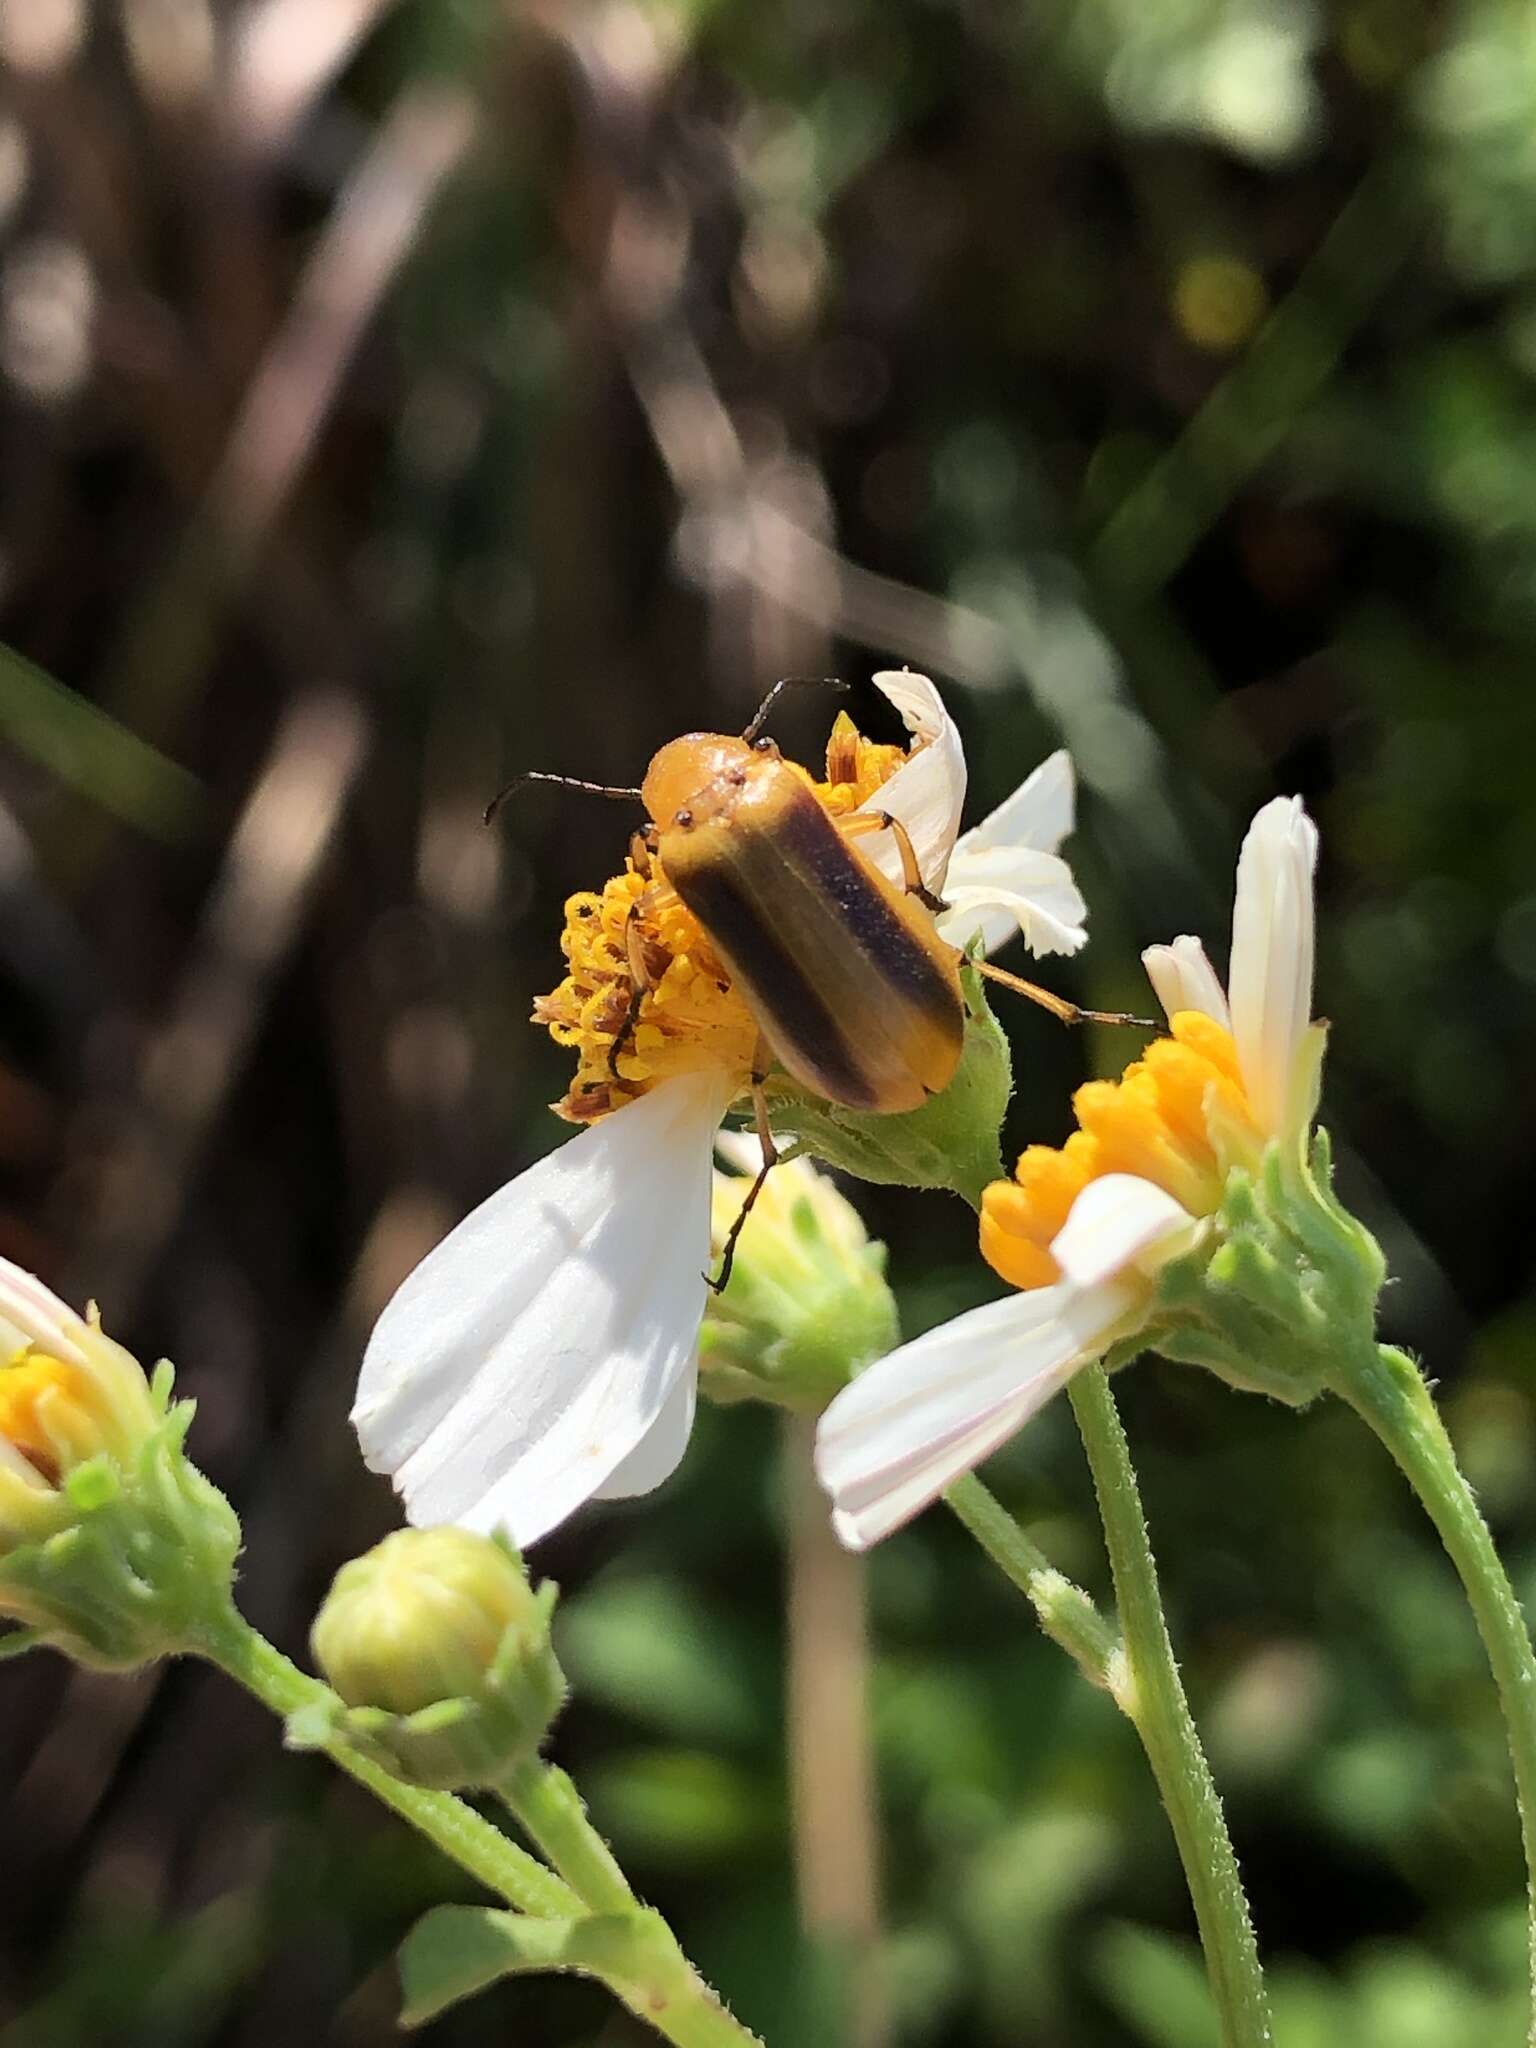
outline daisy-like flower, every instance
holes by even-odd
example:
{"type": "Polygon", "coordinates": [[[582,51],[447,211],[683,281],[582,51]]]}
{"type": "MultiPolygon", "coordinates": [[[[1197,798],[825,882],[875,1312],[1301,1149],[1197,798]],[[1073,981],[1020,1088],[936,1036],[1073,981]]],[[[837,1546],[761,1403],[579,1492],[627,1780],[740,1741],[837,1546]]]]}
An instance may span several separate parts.
{"type": "Polygon", "coordinates": [[[1160,1277],[1172,1262],[1211,1244],[1233,1169],[1256,1175],[1273,1144],[1300,1158],[1314,1103],[1320,1032],[1311,1023],[1317,834],[1299,799],[1278,799],[1259,812],[1244,842],[1237,873],[1229,995],[1197,939],[1186,936],[1142,956],[1170,1026],[1115,1082],[1088,1082],[1073,1097],[1079,1127],[1060,1149],[1030,1146],[1012,1178],[987,1189],[979,1230],[983,1255],[1018,1292],[955,1319],[882,1358],[834,1398],[818,1426],[817,1467],[842,1542],[863,1550],[900,1526],[1017,1432],[1083,1366],[1144,1331],[1160,1307],[1160,1277]]]}
{"type": "Polygon", "coordinates": [[[161,1419],[138,1361],[103,1334],[93,1308],[82,1319],[25,1270],[0,1259],[0,1551],[47,1536],[72,1518],[62,1490],[71,1472],[102,1456],[127,1469],[161,1419]]]}
{"type": "MultiPolygon", "coordinates": [[[[729,1108],[747,1089],[759,1028],[696,919],[676,900],[638,918],[652,988],[618,1060],[632,993],[624,922],[662,872],[654,857],[634,858],[599,892],[574,895],[565,906],[566,980],[535,1005],[534,1017],[577,1056],[577,1072],[556,1113],[589,1128],[488,1198],[419,1265],[388,1303],[367,1346],[352,1418],[368,1465],[391,1476],[412,1522],[505,1531],[520,1546],[541,1537],[589,1499],[636,1495],[657,1487],[679,1463],[691,1429],[710,1243],[712,1142],[729,1108]]],[[[1055,753],[979,828],[958,834],[967,774],[959,736],[929,679],[902,670],[874,677],[908,727],[908,747],[871,744],[842,716],[831,734],[820,800],[835,817],[878,808],[905,825],[927,888],[948,898],[938,929],[953,944],[996,943],[1018,930],[1035,953],[1074,952],[1086,941],[1084,903],[1057,848],[1072,825],[1073,781],[1068,755],[1055,753]]],[[[888,833],[860,841],[860,851],[897,881],[901,858],[888,833]]]]}
{"type": "Polygon", "coordinates": [[[181,1452],[191,1404],[170,1405],[171,1370],[164,1364],[147,1380],[137,1360],[105,1334],[93,1306],[82,1318],[21,1268],[0,1259],[0,1614],[24,1627],[9,1643],[48,1641],[83,1662],[109,1669],[128,1668],[187,1644],[195,1624],[227,1603],[240,1532],[233,1511],[181,1452]]]}

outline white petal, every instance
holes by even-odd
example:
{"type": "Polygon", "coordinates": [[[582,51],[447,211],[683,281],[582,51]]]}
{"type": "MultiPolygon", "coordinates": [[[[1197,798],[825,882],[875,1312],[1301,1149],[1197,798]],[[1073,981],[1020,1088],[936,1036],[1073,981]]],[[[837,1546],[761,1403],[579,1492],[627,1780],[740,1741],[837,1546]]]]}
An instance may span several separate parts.
{"type": "Polygon", "coordinates": [[[60,1360],[84,1363],[80,1339],[89,1338],[89,1326],[30,1272],[0,1257],[0,1346],[12,1352],[27,1343],[60,1360]]]}
{"type": "Polygon", "coordinates": [[[697,1372],[688,1371],[676,1382],[646,1434],[597,1489],[594,1498],[605,1500],[630,1498],[652,1492],[666,1481],[679,1466],[690,1438],[695,1412],[697,1388],[697,1372]]]}
{"type": "Polygon", "coordinates": [[[1064,748],[1052,754],[1009,796],[982,821],[959,837],[954,854],[1000,846],[1018,847],[1056,854],[1063,839],[1073,831],[1075,812],[1075,778],[1070,754],[1064,748]]]}
{"type": "MultiPolygon", "coordinates": [[[[904,670],[879,672],[872,680],[898,711],[918,748],[860,809],[887,812],[901,821],[910,836],[924,883],[932,890],[941,890],[958,831],[966,790],[966,767],[959,733],[929,678],[904,670]]],[[[902,880],[900,853],[889,833],[860,841],[860,851],[892,881],[902,880]]]]}
{"type": "Polygon", "coordinates": [[[1020,932],[1033,954],[1076,953],[1086,942],[1086,906],[1066,862],[1052,853],[1000,846],[968,851],[963,838],[951,861],[944,892],[949,908],[937,920],[940,936],[962,949],[979,933],[988,954],[1020,932]]]}
{"type": "Polygon", "coordinates": [[[817,1425],[817,1477],[832,1499],[836,1532],[849,1548],[863,1549],[905,1522],[1016,1432],[1087,1359],[1097,1356],[1110,1331],[1137,1305],[1138,1290],[1112,1285],[1086,1291],[1060,1285],[1016,1294],[961,1316],[879,1360],[835,1398],[817,1425]]]}
{"type": "Polygon", "coordinates": [[[353,1418],[369,1467],[391,1474],[413,1523],[506,1529],[517,1544],[532,1542],[596,1493],[646,1436],[694,1360],[708,1257],[712,1141],[728,1094],[715,1073],[672,1078],[559,1148],[482,1204],[410,1275],[387,1306],[367,1346],[353,1418]]]}
{"type": "Polygon", "coordinates": [[[1134,1267],[1146,1270],[1185,1249],[1202,1226],[1183,1206],[1154,1183],[1133,1175],[1111,1173],[1092,1180],[1077,1197],[1062,1228],[1049,1247],[1066,1280],[1078,1288],[1092,1288],[1134,1267]]]}
{"type": "Polygon", "coordinates": [[[1315,921],[1313,883],[1318,844],[1317,831],[1299,798],[1279,798],[1266,805],[1256,816],[1245,839],[1238,864],[1229,990],[1234,1038],[1246,1093],[1261,1127],[1269,1134],[1288,1130],[1300,1051],[1311,1018],[1315,921]]]}
{"type": "Polygon", "coordinates": [[[1142,954],[1143,963],[1166,1016],[1171,1020],[1177,1013],[1191,1011],[1200,1012],[1230,1030],[1231,1020],[1226,995],[1199,938],[1182,934],[1169,945],[1148,947],[1142,954]]]}

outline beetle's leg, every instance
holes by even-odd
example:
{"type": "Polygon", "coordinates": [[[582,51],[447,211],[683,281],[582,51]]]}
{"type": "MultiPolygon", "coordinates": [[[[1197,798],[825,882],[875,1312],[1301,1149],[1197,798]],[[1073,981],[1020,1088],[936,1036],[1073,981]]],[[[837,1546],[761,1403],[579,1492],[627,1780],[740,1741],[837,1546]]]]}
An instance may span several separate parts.
{"type": "Polygon", "coordinates": [[[941,912],[949,907],[943,899],[928,889],[924,883],[909,833],[903,823],[892,814],[884,811],[854,813],[838,821],[843,837],[854,838],[889,829],[895,840],[901,862],[904,892],[918,898],[931,912],[941,912]]]}
{"type": "Polygon", "coordinates": [[[619,1080],[618,1061],[631,1043],[644,1000],[656,985],[646,958],[639,920],[671,906],[677,900],[675,891],[666,883],[658,881],[633,901],[625,917],[624,934],[626,958],[632,986],[625,1018],[609,1049],[608,1068],[611,1079],[619,1080]]]}
{"type": "Polygon", "coordinates": [[[751,1089],[757,1137],[761,1148],[763,1163],[748,1192],[725,1240],[720,1271],[717,1277],[705,1276],[708,1285],[718,1294],[723,1292],[730,1279],[737,1244],[743,1228],[769,1174],[780,1158],[770,1127],[763,1084],[767,1074],[755,1070],[751,1077],[751,1089]]]}
{"type": "Polygon", "coordinates": [[[1086,1009],[1040,986],[999,968],[979,957],[969,962],[979,973],[1040,1005],[1064,1023],[1071,1025],[1091,1022],[1153,1030],[1157,1028],[1154,1021],[1128,1014],[1086,1009]]]}

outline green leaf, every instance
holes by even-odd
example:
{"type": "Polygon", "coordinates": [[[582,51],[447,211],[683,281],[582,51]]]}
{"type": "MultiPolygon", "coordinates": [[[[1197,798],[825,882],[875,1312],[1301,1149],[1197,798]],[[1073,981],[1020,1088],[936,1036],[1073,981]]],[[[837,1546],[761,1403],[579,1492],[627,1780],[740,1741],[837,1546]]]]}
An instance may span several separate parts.
{"type": "Polygon", "coordinates": [[[46,1639],[39,1631],[29,1628],[15,1627],[0,1633],[0,1661],[18,1656],[45,1644],[46,1639]]]}
{"type": "Polygon", "coordinates": [[[180,842],[191,836],[206,812],[206,795],[197,778],[162,755],[93,704],[57,682],[12,649],[0,645],[0,732],[69,786],[115,816],[165,841],[180,842]]]}
{"type": "Polygon", "coordinates": [[[402,2026],[420,2026],[449,2007],[509,1976],[571,1971],[608,1981],[644,1974],[653,1931],[645,1914],[592,1916],[574,1920],[534,1918],[496,1909],[449,1905],[433,1909],[420,1920],[406,1938],[398,1955],[403,1995],[402,2026]]]}
{"type": "Polygon", "coordinates": [[[1094,1971],[1104,1996],[1149,2048],[1220,2048],[1220,2033],[1205,1975],[1196,1953],[1187,1945],[1140,1928],[1122,1924],[1110,1930],[1095,1947],[1094,1971]]]}

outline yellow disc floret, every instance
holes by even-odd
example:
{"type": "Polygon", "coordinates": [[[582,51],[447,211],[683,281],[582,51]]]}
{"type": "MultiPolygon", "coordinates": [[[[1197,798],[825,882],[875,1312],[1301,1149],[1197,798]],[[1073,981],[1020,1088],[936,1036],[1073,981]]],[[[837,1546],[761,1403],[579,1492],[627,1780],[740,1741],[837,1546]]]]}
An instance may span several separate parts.
{"type": "MultiPolygon", "coordinates": [[[[717,1067],[746,1085],[759,1043],[759,1027],[698,922],[666,885],[664,866],[656,856],[637,850],[599,892],[581,892],[567,899],[561,945],[569,970],[559,987],[534,1002],[532,1018],[578,1055],[577,1072],[555,1112],[573,1123],[591,1123],[675,1074],[717,1067]],[[637,1009],[629,948],[632,940],[643,962],[648,985],[637,1009]]],[[[869,742],[843,713],[834,724],[827,746],[827,779],[814,790],[829,812],[840,818],[859,808],[910,756],[902,746],[869,742]]]]}
{"type": "Polygon", "coordinates": [[[578,1071],[555,1111],[570,1121],[587,1123],[623,1105],[668,1076],[715,1066],[744,1078],[749,1074],[758,1037],[757,1023],[730,981],[697,920],[676,898],[656,886],[664,881],[659,861],[643,873],[632,860],[597,893],[581,892],[567,899],[561,945],[570,969],[559,988],[535,1001],[532,1020],[545,1026],[557,1042],[578,1051],[578,1071]],[[631,1030],[627,1028],[634,991],[628,956],[626,926],[633,903],[660,894],[662,907],[654,910],[644,903],[634,922],[651,983],[631,1030]]]}
{"type": "Polygon", "coordinates": [[[1184,1012],[1172,1018],[1169,1037],[1153,1042],[1117,1081],[1087,1082],[1073,1097],[1079,1127],[1060,1149],[1031,1145],[1020,1158],[1013,1180],[993,1184],[984,1192],[980,1228],[981,1253],[1002,1278],[1021,1290],[1049,1285],[1060,1276],[1050,1249],[1076,1198],[1091,1180],[1110,1173],[1133,1174],[1162,1187],[1194,1216],[1210,1215],[1220,1202],[1226,1166],[1210,1133],[1217,1128],[1228,1146],[1234,1140],[1257,1151],[1261,1141],[1241,1081],[1231,1033],[1202,1013],[1184,1012]]]}

